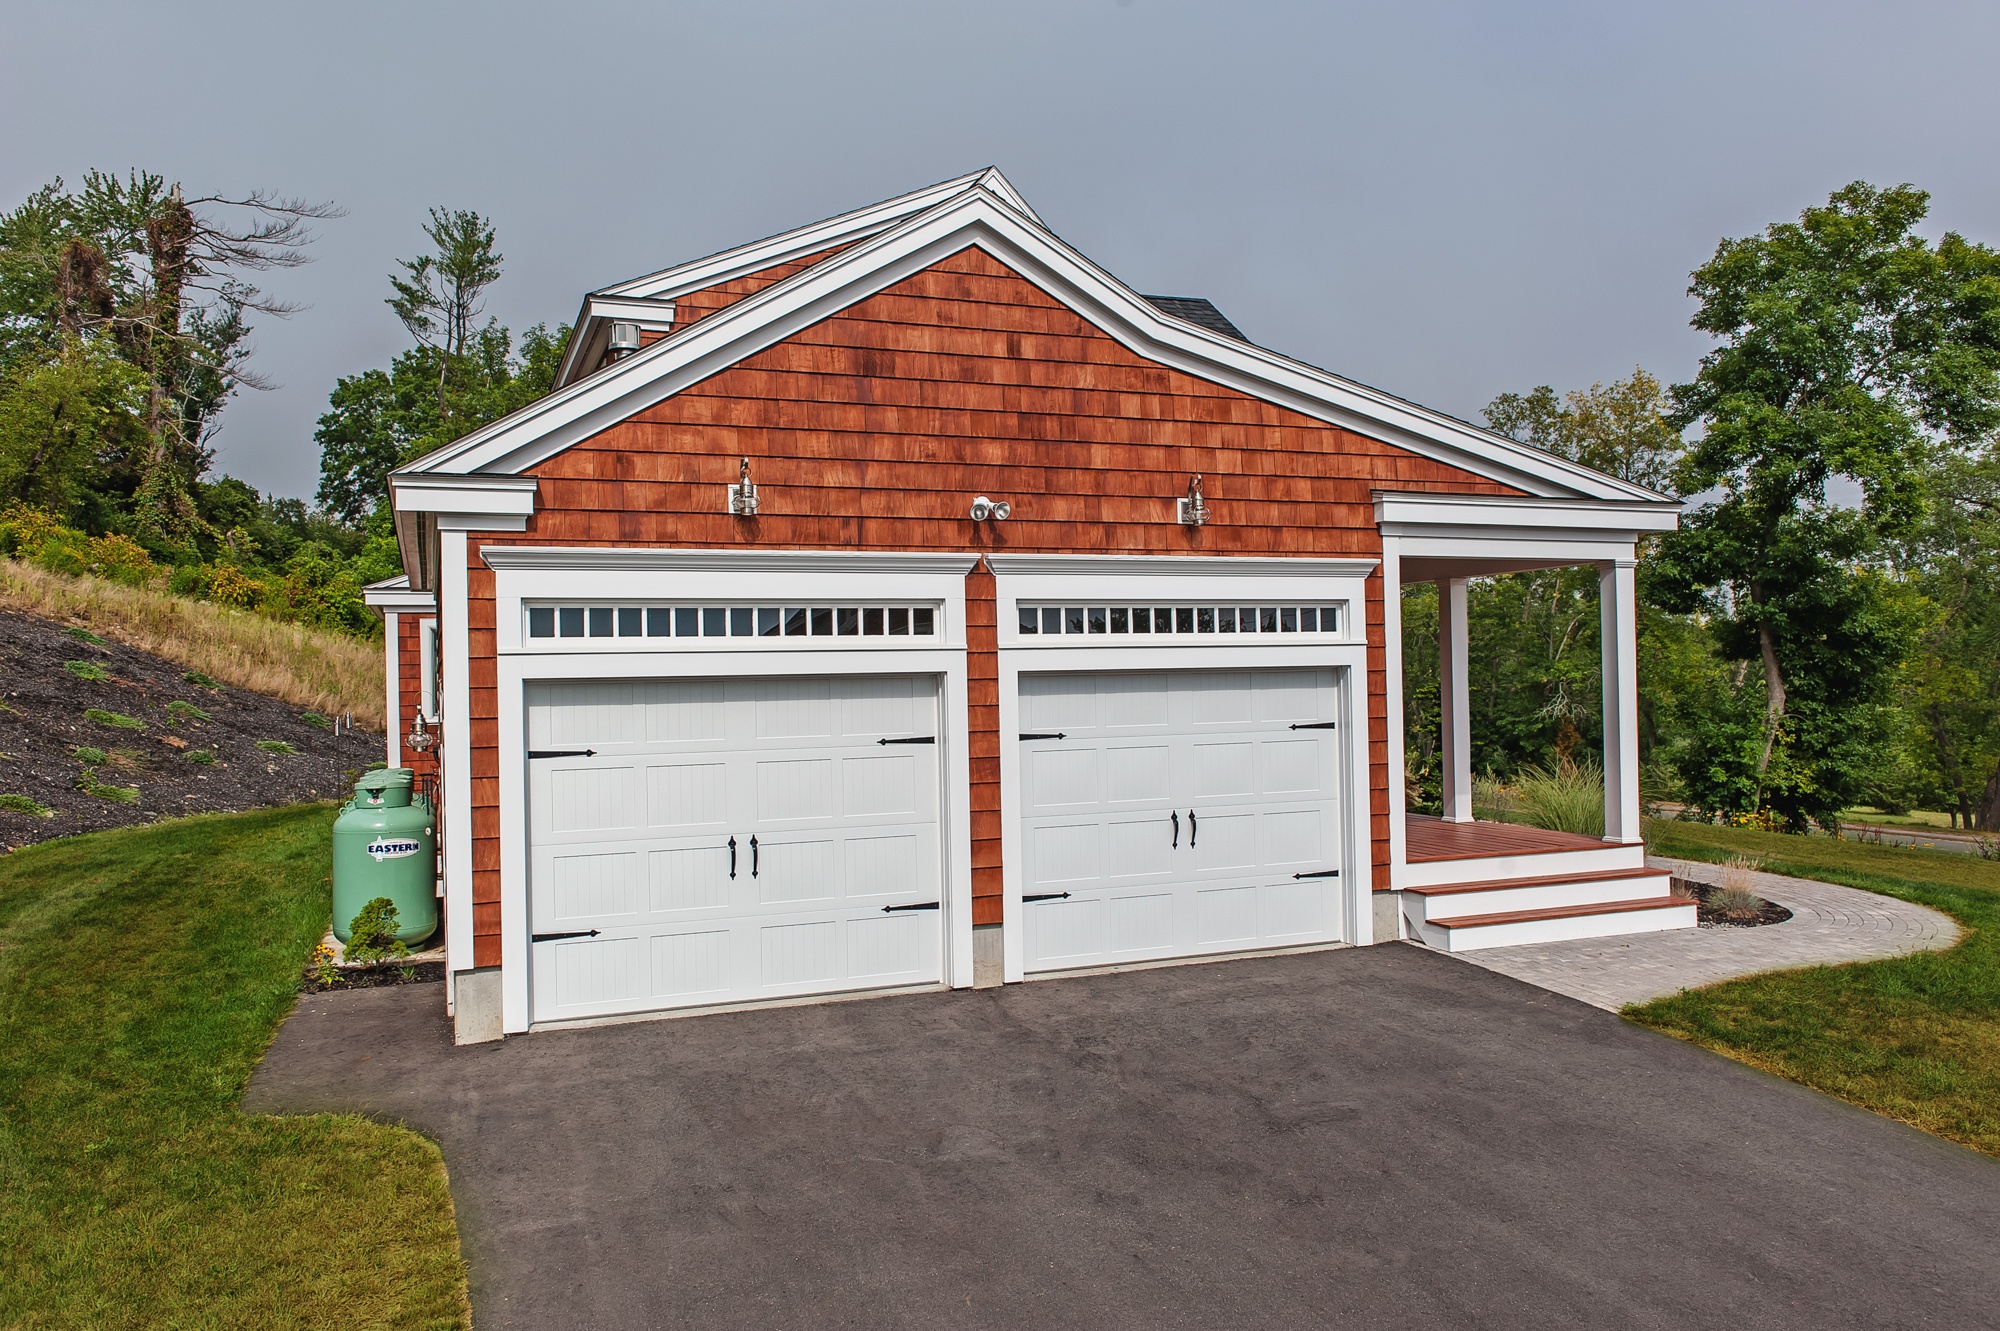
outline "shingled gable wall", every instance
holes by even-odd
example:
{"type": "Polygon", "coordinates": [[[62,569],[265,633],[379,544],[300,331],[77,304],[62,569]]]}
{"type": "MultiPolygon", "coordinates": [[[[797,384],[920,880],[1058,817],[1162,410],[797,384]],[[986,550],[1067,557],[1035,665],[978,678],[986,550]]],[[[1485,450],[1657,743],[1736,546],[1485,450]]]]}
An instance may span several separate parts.
{"type": "MultiPolygon", "coordinates": [[[[984,252],[971,247],[538,465],[537,510],[525,533],[474,535],[468,540],[475,964],[499,965],[500,883],[494,576],[478,557],[482,545],[517,544],[1305,556],[1380,556],[1370,497],[1373,490],[1514,494],[1510,488],[1141,358],[984,252]],[[716,500],[747,454],[760,490],[755,519],[729,517],[716,500]],[[1200,471],[1214,516],[1200,529],[1177,525],[1171,502],[1200,471]],[[1014,516],[1005,524],[972,524],[965,511],[977,493],[1010,499],[1014,516]]],[[[975,923],[999,922],[1001,893],[997,664],[992,577],[982,565],[967,583],[975,923]]],[[[1368,580],[1370,792],[1376,885],[1386,885],[1388,820],[1381,581],[1368,580]]]]}

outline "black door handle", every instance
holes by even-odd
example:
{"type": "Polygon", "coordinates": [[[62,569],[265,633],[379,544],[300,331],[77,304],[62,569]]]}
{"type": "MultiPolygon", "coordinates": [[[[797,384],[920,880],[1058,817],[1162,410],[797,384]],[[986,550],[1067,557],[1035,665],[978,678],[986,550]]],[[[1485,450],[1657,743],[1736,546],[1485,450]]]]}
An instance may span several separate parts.
{"type": "Polygon", "coordinates": [[[940,909],[940,903],[936,902],[902,905],[894,905],[881,908],[883,913],[891,913],[936,910],[940,909]]]}
{"type": "Polygon", "coordinates": [[[749,842],[752,860],[751,873],[753,880],[758,877],[759,869],[759,844],[757,836],[753,834],[749,842]]]}
{"type": "Polygon", "coordinates": [[[1179,820],[1177,811],[1173,811],[1170,815],[1173,832],[1172,848],[1178,848],[1179,820]]]}
{"type": "Polygon", "coordinates": [[[1195,811],[1191,809],[1189,814],[1190,848],[1195,848],[1198,831],[1198,826],[1195,811]]]}
{"type": "Polygon", "coordinates": [[[730,860],[729,879],[734,880],[737,875],[737,842],[732,834],[727,843],[729,852],[730,860]]]}

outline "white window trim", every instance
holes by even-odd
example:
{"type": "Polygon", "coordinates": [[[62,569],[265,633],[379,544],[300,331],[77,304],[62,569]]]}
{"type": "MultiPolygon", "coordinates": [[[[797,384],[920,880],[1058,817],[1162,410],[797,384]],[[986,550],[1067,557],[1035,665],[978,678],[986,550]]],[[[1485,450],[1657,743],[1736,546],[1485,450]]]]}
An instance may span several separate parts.
{"type": "Polygon", "coordinates": [[[989,555],[986,561],[996,576],[1003,882],[1003,978],[1010,983],[1025,979],[1021,817],[1023,806],[1020,754],[1020,679],[1022,674],[1323,668],[1336,672],[1342,763],[1341,939],[1358,945],[1372,942],[1371,776],[1368,760],[1366,579],[1379,562],[1373,559],[1135,556],[989,555]],[[1043,636],[1018,633],[1018,604],[1174,604],[1208,600],[1218,604],[1284,603],[1346,604],[1340,634],[1215,634],[1043,636]]]}
{"type": "Polygon", "coordinates": [[[503,1030],[510,1033],[531,1029],[526,739],[528,683],[570,679],[738,678],[831,675],[928,675],[939,681],[939,735],[943,974],[948,987],[969,988],[973,982],[969,716],[965,621],[965,580],[974,556],[905,556],[778,553],[633,550],[552,551],[490,546],[481,553],[495,570],[501,879],[503,1030]],[[522,602],[555,598],[592,601],[662,599],[663,575],[672,575],[669,597],[686,599],[927,601],[940,605],[940,633],[929,639],[834,638],[817,651],[723,650],[550,651],[541,641],[527,646],[522,602]],[[577,595],[580,574],[587,578],[588,598],[577,595]]]}

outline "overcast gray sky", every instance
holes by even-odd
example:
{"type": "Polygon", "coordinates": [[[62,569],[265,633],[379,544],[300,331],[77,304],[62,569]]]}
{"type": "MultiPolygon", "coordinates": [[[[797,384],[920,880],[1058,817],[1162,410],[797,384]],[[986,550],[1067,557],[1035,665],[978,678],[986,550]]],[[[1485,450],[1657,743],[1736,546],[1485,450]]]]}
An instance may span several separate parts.
{"type": "Polygon", "coordinates": [[[1687,376],[1706,343],[1687,327],[1686,275],[1718,241],[1794,215],[1847,181],[1913,182],[1933,192],[1933,226],[2000,243],[2000,173],[1995,172],[2000,7],[1989,4],[1214,4],[1084,0],[1073,3],[607,4],[36,4],[0,1],[0,207],[56,176],[144,166],[202,193],[262,189],[337,201],[348,216],[323,225],[310,268],[271,275],[270,290],[311,305],[288,322],[260,321],[255,366],[281,386],[240,396],[225,412],[217,468],[276,494],[310,496],[318,479],[312,429],[336,377],[385,363],[408,343],[383,301],[393,260],[420,252],[427,206],[474,208],[495,219],[507,267],[488,308],[511,328],[570,319],[585,290],[997,163],[1062,236],[1143,292],[1209,296],[1258,343],[1465,417],[1505,389],[1584,387],[1642,365],[1669,380],[1687,376]]]}

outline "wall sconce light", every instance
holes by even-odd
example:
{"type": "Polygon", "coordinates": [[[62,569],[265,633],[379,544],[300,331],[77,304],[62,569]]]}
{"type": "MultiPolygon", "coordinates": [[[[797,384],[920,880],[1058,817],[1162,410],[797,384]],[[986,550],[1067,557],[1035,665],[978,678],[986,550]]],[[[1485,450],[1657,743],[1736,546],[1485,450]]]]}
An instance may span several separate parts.
{"type": "Polygon", "coordinates": [[[980,494],[972,503],[970,515],[974,521],[1005,521],[1011,516],[1011,504],[1005,500],[996,501],[980,494]]]}
{"type": "Polygon", "coordinates": [[[737,484],[726,487],[728,492],[728,512],[737,516],[753,516],[757,513],[759,500],[757,488],[752,481],[749,460],[745,456],[740,463],[740,478],[737,484]]]}
{"type": "Polygon", "coordinates": [[[1177,519],[1182,525],[1197,526],[1205,524],[1211,513],[1205,502],[1202,490],[1202,476],[1197,473],[1191,477],[1186,496],[1176,500],[1177,519]]]}
{"type": "Polygon", "coordinates": [[[433,743],[433,737],[427,728],[423,715],[419,713],[415,716],[412,731],[405,737],[404,746],[420,754],[427,751],[433,743]]]}

